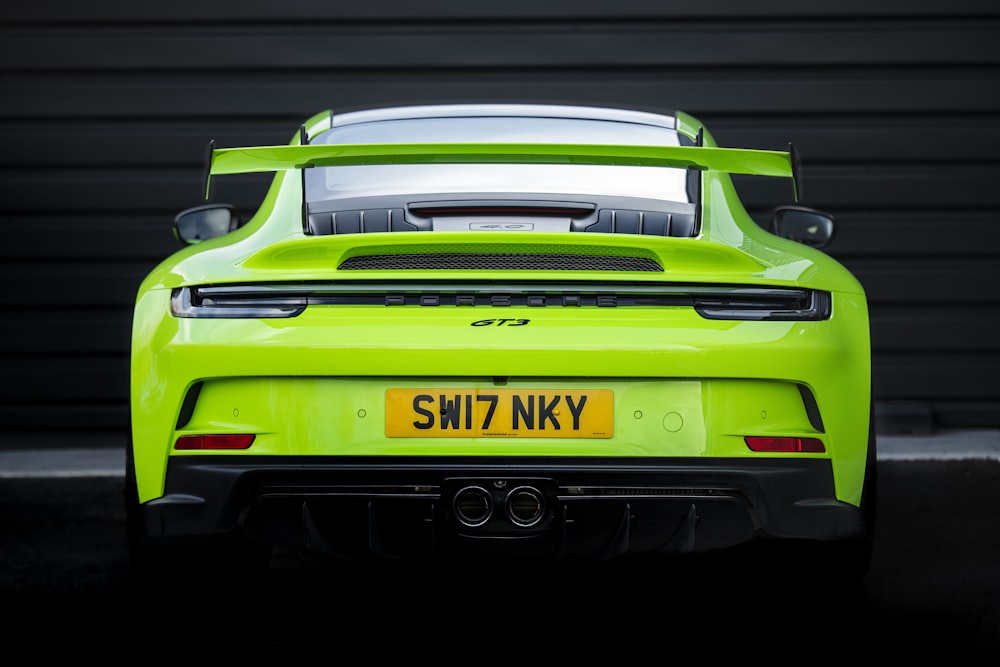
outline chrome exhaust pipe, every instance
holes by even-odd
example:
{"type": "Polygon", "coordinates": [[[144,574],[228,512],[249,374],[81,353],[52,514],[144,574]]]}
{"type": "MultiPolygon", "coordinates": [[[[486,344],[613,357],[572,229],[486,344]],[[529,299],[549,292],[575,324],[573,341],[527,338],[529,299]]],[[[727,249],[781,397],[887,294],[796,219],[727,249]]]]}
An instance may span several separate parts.
{"type": "Polygon", "coordinates": [[[506,497],[505,508],[507,518],[515,525],[526,528],[533,526],[540,522],[545,514],[545,497],[541,491],[533,487],[521,486],[511,490],[506,497]]]}
{"type": "Polygon", "coordinates": [[[461,489],[453,496],[453,511],[459,522],[468,527],[479,527],[488,522],[493,512],[493,504],[491,494],[485,489],[478,486],[469,486],[461,489]]]}

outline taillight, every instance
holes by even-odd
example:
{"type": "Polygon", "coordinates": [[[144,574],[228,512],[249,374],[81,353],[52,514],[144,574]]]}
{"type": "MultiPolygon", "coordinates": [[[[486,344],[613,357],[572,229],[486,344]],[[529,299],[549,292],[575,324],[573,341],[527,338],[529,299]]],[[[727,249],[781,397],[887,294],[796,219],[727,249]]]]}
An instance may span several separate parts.
{"type": "Polygon", "coordinates": [[[226,318],[230,319],[249,318],[257,319],[294,317],[304,312],[309,300],[304,296],[293,294],[272,294],[261,288],[258,292],[248,293],[238,288],[224,286],[212,288],[186,287],[173,289],[170,305],[173,316],[185,318],[226,318]]]}
{"type": "Polygon", "coordinates": [[[825,453],[825,447],[822,441],[815,438],[746,436],[744,441],[752,451],[759,452],[794,453],[825,453]]]}
{"type": "Polygon", "coordinates": [[[174,446],[175,450],[223,450],[248,449],[254,441],[256,435],[250,434],[207,434],[205,435],[188,435],[178,438],[174,446]]]}

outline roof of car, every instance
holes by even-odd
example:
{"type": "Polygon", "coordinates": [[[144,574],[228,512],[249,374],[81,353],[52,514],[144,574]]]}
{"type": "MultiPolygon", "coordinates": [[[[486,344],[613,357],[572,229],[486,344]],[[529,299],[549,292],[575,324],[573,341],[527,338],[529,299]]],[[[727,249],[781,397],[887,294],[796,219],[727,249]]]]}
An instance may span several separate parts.
{"type": "Polygon", "coordinates": [[[362,123],[392,120],[431,118],[484,117],[502,116],[596,120],[642,124],[669,129],[677,129],[676,118],[672,115],[624,109],[586,106],[532,104],[442,104],[389,107],[346,112],[333,115],[332,122],[333,127],[362,123]]]}

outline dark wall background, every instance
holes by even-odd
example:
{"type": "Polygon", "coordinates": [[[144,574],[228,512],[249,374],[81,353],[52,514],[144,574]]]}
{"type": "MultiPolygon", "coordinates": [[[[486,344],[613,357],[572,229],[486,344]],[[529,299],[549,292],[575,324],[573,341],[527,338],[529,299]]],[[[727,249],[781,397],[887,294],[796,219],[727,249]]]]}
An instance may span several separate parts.
{"type": "MultiPolygon", "coordinates": [[[[993,1],[828,2],[719,0],[698,2],[558,0],[417,3],[404,0],[330,2],[238,0],[157,3],[44,1],[7,5],[0,12],[0,302],[3,344],[0,350],[0,444],[18,444],[29,436],[47,435],[66,443],[121,435],[126,421],[130,314],[136,287],[145,273],[179,246],[169,231],[174,213],[199,201],[203,154],[209,138],[224,146],[287,142],[302,120],[321,110],[345,111],[370,105],[470,101],[564,102],[692,112],[703,120],[722,145],[782,150],[793,141],[804,159],[805,204],[834,212],[841,225],[829,252],[857,273],[871,300],[879,426],[882,432],[1000,426],[1000,4],[993,1]]],[[[737,181],[751,211],[759,219],[791,196],[787,185],[753,178],[737,181]]],[[[216,197],[252,211],[267,185],[258,176],[218,179],[216,197]]]]}

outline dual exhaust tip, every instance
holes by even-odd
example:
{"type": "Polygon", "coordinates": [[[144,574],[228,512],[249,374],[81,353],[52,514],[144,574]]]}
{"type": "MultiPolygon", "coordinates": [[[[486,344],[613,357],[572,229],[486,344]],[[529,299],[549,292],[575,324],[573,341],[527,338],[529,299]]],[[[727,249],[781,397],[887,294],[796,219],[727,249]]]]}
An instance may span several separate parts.
{"type": "Polygon", "coordinates": [[[471,528],[483,526],[491,520],[496,512],[495,507],[502,506],[507,521],[521,528],[529,528],[541,522],[545,515],[546,508],[545,495],[538,489],[531,486],[518,486],[505,493],[494,494],[481,486],[465,486],[454,495],[453,508],[455,516],[462,525],[471,528]]]}

